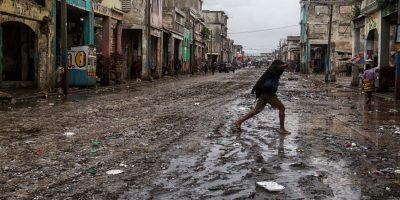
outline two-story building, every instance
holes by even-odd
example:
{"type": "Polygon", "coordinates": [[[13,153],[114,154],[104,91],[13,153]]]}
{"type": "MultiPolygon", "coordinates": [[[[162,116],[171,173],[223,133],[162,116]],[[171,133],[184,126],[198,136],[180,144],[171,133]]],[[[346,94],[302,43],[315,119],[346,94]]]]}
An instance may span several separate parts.
{"type": "Polygon", "coordinates": [[[396,33],[398,1],[391,1],[363,0],[353,6],[360,12],[354,12],[353,25],[354,28],[353,33],[353,55],[361,57],[369,64],[374,65],[371,67],[375,67],[379,68],[379,85],[378,83],[379,90],[385,91],[394,89],[395,73],[395,56],[396,52],[399,47],[396,48],[396,33]]]}
{"type": "Polygon", "coordinates": [[[287,41],[288,48],[287,53],[287,62],[290,66],[296,68],[300,61],[300,36],[288,36],[286,41],[287,41]]]}
{"type": "Polygon", "coordinates": [[[163,35],[162,28],[162,0],[122,0],[122,10],[124,11],[123,26],[123,48],[124,58],[127,60],[125,66],[128,72],[128,77],[149,79],[150,78],[157,78],[161,77],[162,69],[162,39],[163,35]]]}
{"type": "Polygon", "coordinates": [[[211,38],[209,42],[209,50],[208,54],[207,54],[209,58],[213,63],[216,62],[223,63],[228,61],[228,57],[226,49],[222,47],[226,44],[228,39],[227,34],[227,29],[228,31],[227,25],[228,17],[225,13],[224,11],[214,11],[204,10],[203,13],[206,25],[210,31],[211,33],[211,38]]]}
{"type": "Polygon", "coordinates": [[[352,5],[350,0],[332,0],[328,1],[310,0],[300,0],[301,10],[301,60],[302,72],[306,73],[315,72],[315,73],[335,70],[335,60],[338,55],[345,53],[351,54],[352,39],[351,32],[352,5]],[[328,33],[331,26],[331,49],[328,49],[328,33]],[[331,10],[332,12],[332,25],[330,26],[330,20],[331,10]],[[330,60],[328,60],[328,51],[330,51],[330,60]]]}
{"type": "Polygon", "coordinates": [[[163,17],[164,41],[163,45],[164,49],[163,61],[164,69],[164,74],[173,74],[175,75],[183,72],[183,45],[185,33],[186,14],[180,9],[176,7],[175,0],[163,0],[163,17]]]}

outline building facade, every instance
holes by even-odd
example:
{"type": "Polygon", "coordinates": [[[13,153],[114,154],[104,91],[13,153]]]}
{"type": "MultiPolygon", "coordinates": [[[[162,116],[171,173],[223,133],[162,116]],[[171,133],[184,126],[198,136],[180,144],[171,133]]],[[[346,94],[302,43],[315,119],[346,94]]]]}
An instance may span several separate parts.
{"type": "Polygon", "coordinates": [[[350,0],[333,0],[329,1],[313,0],[303,0],[300,2],[301,8],[301,19],[300,23],[301,27],[301,71],[305,73],[316,72],[314,73],[325,72],[335,70],[335,63],[337,58],[344,54],[350,54],[352,47],[351,25],[352,13],[352,5],[350,0]],[[328,49],[328,33],[330,28],[329,24],[330,20],[331,10],[332,12],[331,39],[330,49],[328,49]],[[330,51],[330,60],[328,60],[328,51],[330,51]]]}
{"type": "Polygon", "coordinates": [[[53,81],[53,62],[54,58],[53,53],[54,47],[52,41],[55,34],[55,30],[51,28],[54,24],[53,14],[54,10],[55,2],[39,0],[32,1],[24,0],[2,0],[0,4],[0,88],[11,87],[33,87],[40,91],[46,91],[50,90],[53,81]]]}
{"type": "MultiPolygon", "coordinates": [[[[362,57],[368,63],[378,68],[380,77],[378,87],[379,90],[383,91],[394,90],[395,82],[395,68],[396,64],[395,59],[395,55],[398,49],[398,45],[396,45],[396,33],[398,1],[386,1],[364,0],[354,5],[361,12],[354,13],[353,26],[353,54],[362,57]]],[[[357,76],[354,73],[353,76],[357,76]]]]}
{"type": "Polygon", "coordinates": [[[226,48],[222,48],[228,43],[227,40],[228,40],[227,33],[228,28],[227,27],[228,16],[226,15],[224,11],[214,11],[204,10],[203,15],[205,19],[206,26],[207,26],[211,33],[211,37],[209,42],[209,51],[208,55],[210,59],[214,64],[214,62],[223,63],[228,61],[227,53],[226,48]]]}

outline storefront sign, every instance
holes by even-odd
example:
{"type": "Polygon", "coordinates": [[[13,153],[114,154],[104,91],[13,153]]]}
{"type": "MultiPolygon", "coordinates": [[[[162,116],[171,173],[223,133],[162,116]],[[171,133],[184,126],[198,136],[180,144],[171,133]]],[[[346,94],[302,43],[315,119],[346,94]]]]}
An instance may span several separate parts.
{"type": "Polygon", "coordinates": [[[101,3],[93,2],[92,5],[93,10],[95,13],[107,16],[111,16],[111,8],[109,8],[105,6],[104,7],[101,3]]]}
{"type": "Polygon", "coordinates": [[[91,2],[88,0],[67,0],[67,4],[74,6],[78,8],[80,8],[84,10],[90,11],[91,7],[90,8],[91,2]]]}

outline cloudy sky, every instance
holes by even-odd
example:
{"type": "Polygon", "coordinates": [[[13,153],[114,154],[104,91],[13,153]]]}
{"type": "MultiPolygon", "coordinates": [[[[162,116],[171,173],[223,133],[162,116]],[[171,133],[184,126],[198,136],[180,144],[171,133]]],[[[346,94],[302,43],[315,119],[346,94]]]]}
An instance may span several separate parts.
{"type": "Polygon", "coordinates": [[[240,44],[244,46],[246,52],[251,53],[270,52],[274,49],[279,46],[279,39],[287,37],[289,35],[299,35],[300,29],[298,25],[300,21],[300,9],[299,0],[204,0],[203,10],[210,10],[225,11],[229,17],[228,22],[228,36],[235,41],[236,44],[240,44]],[[233,33],[265,29],[284,27],[287,27],[292,25],[293,27],[279,29],[267,31],[244,34],[235,34],[233,33]]]}

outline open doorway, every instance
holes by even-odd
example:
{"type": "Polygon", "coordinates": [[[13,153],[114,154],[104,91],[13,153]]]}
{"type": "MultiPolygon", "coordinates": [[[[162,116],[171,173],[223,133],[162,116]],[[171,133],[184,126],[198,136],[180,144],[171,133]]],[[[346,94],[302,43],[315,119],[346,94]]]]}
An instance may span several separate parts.
{"type": "Polygon", "coordinates": [[[22,23],[18,22],[6,22],[1,24],[2,33],[3,33],[2,49],[3,56],[2,63],[3,67],[2,78],[3,81],[13,81],[32,82],[28,86],[32,86],[35,79],[35,64],[34,59],[35,55],[35,45],[36,47],[35,39],[36,37],[34,31],[28,26],[22,23]]]}

